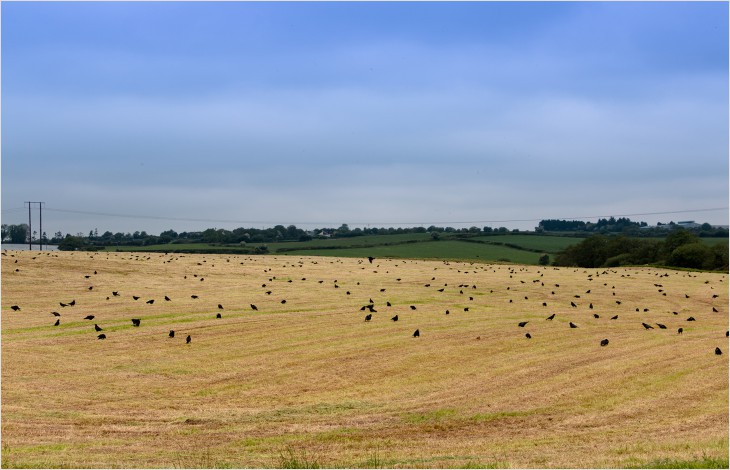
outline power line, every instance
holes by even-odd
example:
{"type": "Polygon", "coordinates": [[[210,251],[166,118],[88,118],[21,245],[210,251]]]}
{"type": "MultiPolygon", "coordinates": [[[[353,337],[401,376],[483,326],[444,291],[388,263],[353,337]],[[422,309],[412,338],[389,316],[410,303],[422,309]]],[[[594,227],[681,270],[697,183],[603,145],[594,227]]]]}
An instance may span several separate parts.
{"type": "MultiPolygon", "coordinates": [[[[374,221],[353,221],[347,223],[353,225],[439,225],[488,224],[522,222],[538,222],[542,220],[570,220],[593,219],[616,217],[631,217],[653,215],[662,215],[720,211],[728,211],[728,206],[718,208],[711,208],[671,211],[649,212],[625,214],[615,214],[584,216],[523,219],[482,220],[462,221],[435,221],[421,222],[390,221],[386,222],[374,221]]],[[[264,224],[279,224],[274,221],[263,221],[220,219],[190,218],[123,214],[75,210],[45,207],[46,211],[106,217],[125,218],[167,221],[238,224],[251,224],[255,225],[264,224]]],[[[293,225],[318,225],[322,226],[335,225],[343,222],[335,222],[295,221],[288,224],[293,225]]]]}

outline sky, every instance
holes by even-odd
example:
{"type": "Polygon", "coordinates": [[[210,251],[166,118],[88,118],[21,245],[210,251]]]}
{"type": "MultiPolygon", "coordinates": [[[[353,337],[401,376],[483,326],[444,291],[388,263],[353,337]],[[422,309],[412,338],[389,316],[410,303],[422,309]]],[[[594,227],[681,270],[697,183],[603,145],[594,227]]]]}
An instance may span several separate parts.
{"type": "MultiPolygon", "coordinates": [[[[28,219],[27,201],[43,201],[43,230],[47,233],[129,232],[194,231],[208,228],[269,227],[294,224],[299,228],[421,226],[534,228],[540,220],[625,216],[650,223],[686,220],[728,225],[728,2],[114,2],[1,2],[1,183],[2,223],[25,223],[28,219]]],[[[33,210],[33,225],[38,223],[37,205],[33,210]]]]}

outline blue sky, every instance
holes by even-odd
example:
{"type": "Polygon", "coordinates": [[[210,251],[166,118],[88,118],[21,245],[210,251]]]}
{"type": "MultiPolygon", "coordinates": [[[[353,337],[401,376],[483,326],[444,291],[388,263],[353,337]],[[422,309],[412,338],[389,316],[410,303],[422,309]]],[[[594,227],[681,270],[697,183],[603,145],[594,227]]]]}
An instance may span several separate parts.
{"type": "Polygon", "coordinates": [[[727,225],[729,211],[680,212],[728,207],[728,4],[724,2],[471,2],[465,3],[69,2],[2,2],[2,222],[15,224],[28,220],[23,201],[45,201],[44,230],[53,232],[194,230],[295,224],[300,227],[425,225],[533,228],[540,219],[674,212],[631,217],[651,223],[693,219],[727,225]]]}

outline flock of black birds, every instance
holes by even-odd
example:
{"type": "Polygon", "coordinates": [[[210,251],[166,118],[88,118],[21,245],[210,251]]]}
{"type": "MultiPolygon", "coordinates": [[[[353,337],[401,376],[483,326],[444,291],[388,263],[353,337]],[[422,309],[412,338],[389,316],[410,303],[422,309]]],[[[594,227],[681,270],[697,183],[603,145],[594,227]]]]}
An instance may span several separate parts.
{"type": "MultiPolygon", "coordinates": [[[[373,314],[378,312],[375,308],[375,303],[371,297],[368,303],[360,308],[361,311],[366,310],[369,312],[365,315],[365,322],[371,322],[374,318],[373,314]]],[[[653,325],[641,320],[641,324],[645,330],[653,330],[655,325],[662,330],[668,329],[666,324],[654,321],[653,325]]],[[[600,273],[587,274],[588,281],[593,281],[598,279],[602,275],[617,274],[617,271],[606,270],[600,273]]],[[[108,338],[106,333],[99,333],[104,330],[96,323],[94,325],[94,331],[98,333],[97,338],[101,340],[108,338]]],[[[470,288],[474,291],[478,290],[476,285],[462,284],[458,286],[460,295],[464,295],[464,289],[470,288]]],[[[59,302],[59,305],[63,308],[76,306],[76,299],[66,302],[59,302]]],[[[509,273],[511,278],[518,273],[518,269],[521,271],[526,269],[508,266],[509,273]]],[[[542,287],[546,287],[542,278],[543,274],[539,269],[540,278],[532,280],[533,283],[538,284],[542,287]]],[[[142,322],[142,318],[131,318],[132,327],[140,327],[142,322]]],[[[654,285],[663,296],[667,296],[667,293],[662,284],[655,283],[654,285]]],[[[220,311],[224,310],[223,304],[218,303],[217,307],[219,311],[214,318],[219,319],[223,317],[220,311]]],[[[591,288],[584,293],[571,295],[576,299],[582,299],[582,296],[591,294],[591,288]]],[[[572,329],[579,328],[579,324],[574,323],[571,318],[568,322],[568,326],[572,329]]],[[[530,320],[526,320],[518,322],[518,327],[522,328],[526,328],[530,320]]],[[[111,291],[112,297],[123,297],[118,289],[111,291]]],[[[609,343],[609,339],[605,338],[600,341],[600,346],[605,348],[609,343]]],[[[556,318],[556,313],[552,313],[544,319],[552,322],[556,318]]],[[[570,305],[571,309],[579,309],[579,305],[574,301],[570,301],[570,305]]],[[[440,293],[444,293],[448,285],[444,283],[444,287],[439,287],[436,291],[440,293]]],[[[97,316],[90,314],[82,318],[85,320],[94,320],[97,316]]],[[[420,336],[420,329],[416,329],[411,336],[418,338],[420,336]]],[[[399,315],[397,314],[389,319],[394,322],[399,322],[399,315]]],[[[17,305],[12,305],[11,309],[17,312],[21,310],[21,307],[17,305]]],[[[153,305],[156,299],[149,299],[144,302],[149,305],[153,305]]],[[[689,316],[685,321],[689,322],[696,321],[695,316],[689,316]]],[[[58,327],[61,323],[61,318],[57,318],[53,325],[58,327]]],[[[593,319],[599,320],[602,317],[597,313],[592,314],[593,319]]],[[[131,297],[135,302],[142,298],[138,295],[132,295],[131,297]]],[[[164,295],[164,300],[168,303],[173,301],[168,295],[164,295]]],[[[528,339],[534,338],[530,331],[523,336],[528,339]]],[[[175,338],[175,330],[170,330],[168,337],[175,338]]],[[[677,330],[677,334],[683,334],[684,329],[681,325],[677,330]]],[[[54,311],[50,313],[56,317],[61,317],[60,312],[54,311]]],[[[250,305],[251,310],[258,311],[258,307],[252,303],[250,305]]],[[[186,344],[191,344],[191,336],[188,334],[186,338],[186,344]]],[[[722,351],[718,346],[715,350],[715,354],[721,355],[722,351]]],[[[193,294],[189,297],[194,300],[199,299],[199,295],[193,294]]],[[[610,317],[610,320],[617,320],[620,316],[617,314],[610,317]]],[[[589,311],[594,309],[593,301],[588,304],[589,311]]],[[[408,305],[411,311],[417,310],[416,305],[408,305]]],[[[86,279],[91,279],[92,275],[86,273],[83,277],[86,279]]],[[[368,262],[373,265],[374,257],[368,257],[368,262]]],[[[718,309],[713,305],[711,308],[713,313],[717,313],[718,309]]],[[[622,304],[622,300],[615,300],[617,307],[622,304]]],[[[334,287],[339,288],[338,281],[334,279],[334,287]]],[[[384,293],[387,288],[379,288],[379,293],[384,293]]],[[[542,307],[548,307],[548,302],[541,302],[542,307]]],[[[423,285],[427,288],[432,287],[430,282],[423,285]]],[[[711,299],[717,299],[719,294],[713,294],[711,299]]],[[[469,307],[463,307],[463,312],[469,312],[469,307]]],[[[649,308],[643,308],[643,313],[649,313],[649,308]]],[[[690,295],[685,293],[683,298],[690,299],[690,295]]],[[[269,296],[273,291],[268,290],[264,292],[269,296]]],[[[281,299],[280,304],[286,304],[286,299],[281,299]]],[[[554,284],[554,289],[560,288],[560,284],[554,284]]],[[[386,302],[387,308],[392,306],[390,301],[386,302]]],[[[640,308],[636,306],[635,311],[640,313],[640,308]]],[[[474,296],[468,296],[470,301],[474,300],[474,296]]],[[[261,287],[266,288],[268,284],[264,283],[261,287]]],[[[524,300],[529,300],[528,296],[524,295],[524,300]]],[[[672,315],[680,315],[675,310],[672,315]]],[[[730,336],[730,332],[726,331],[726,337],[730,336]]],[[[91,291],[93,286],[89,286],[87,290],[91,291]]],[[[552,290],[550,294],[555,295],[555,290],[552,290]]],[[[94,270],[94,275],[98,275],[98,271],[94,270]]],[[[604,282],[604,287],[608,288],[608,284],[604,282]]],[[[448,308],[444,314],[450,314],[448,308]]],[[[431,281],[436,281],[436,277],[433,277],[431,281]]],[[[513,303],[513,299],[509,299],[509,303],[513,303]]],[[[273,277],[268,280],[272,281],[276,278],[273,277]]],[[[670,275],[665,273],[661,277],[670,275]]],[[[325,281],[321,280],[318,282],[321,284],[325,281]]],[[[524,279],[519,282],[525,284],[524,279]]],[[[615,285],[610,288],[615,290],[615,285]]],[[[511,287],[506,287],[508,292],[511,287]]],[[[200,281],[205,280],[201,276],[200,281]]],[[[348,290],[347,295],[352,294],[348,290]]],[[[617,295],[614,290],[613,296],[617,295]]],[[[225,261],[230,262],[230,258],[225,261]]],[[[197,274],[192,275],[197,278],[197,274]]],[[[495,292],[490,289],[490,293],[495,292]]],[[[401,278],[396,279],[400,282],[401,278]]],[[[291,278],[288,282],[292,282],[291,278]]]]}

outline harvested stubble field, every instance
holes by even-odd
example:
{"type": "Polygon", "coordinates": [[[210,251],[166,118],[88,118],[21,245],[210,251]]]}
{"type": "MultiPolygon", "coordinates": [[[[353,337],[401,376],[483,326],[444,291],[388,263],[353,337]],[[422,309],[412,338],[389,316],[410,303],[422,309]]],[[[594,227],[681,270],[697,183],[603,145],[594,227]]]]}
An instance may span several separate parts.
{"type": "Polygon", "coordinates": [[[2,467],[520,467],[610,467],[711,464],[728,466],[728,292],[726,275],[640,268],[601,270],[406,260],[298,257],[109,253],[7,252],[2,258],[2,467]],[[368,323],[361,308],[371,301],[376,311],[368,323]],[[99,324],[107,338],[99,341],[93,324],[99,324]]]}

